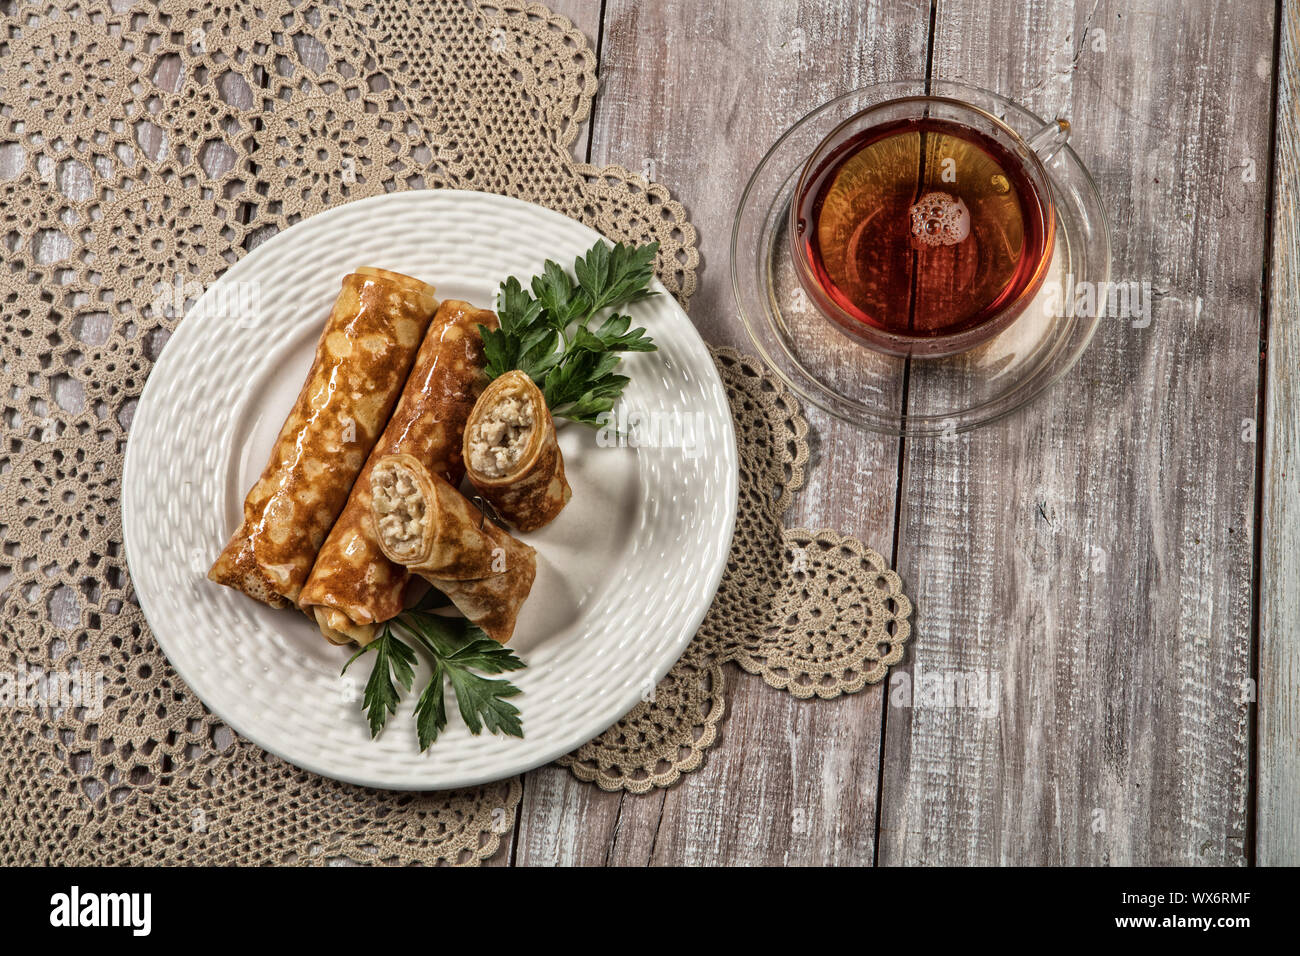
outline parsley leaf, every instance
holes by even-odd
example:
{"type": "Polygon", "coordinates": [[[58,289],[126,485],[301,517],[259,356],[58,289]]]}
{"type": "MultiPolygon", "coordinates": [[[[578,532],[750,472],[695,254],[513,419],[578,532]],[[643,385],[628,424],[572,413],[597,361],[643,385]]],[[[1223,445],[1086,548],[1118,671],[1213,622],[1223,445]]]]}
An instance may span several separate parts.
{"type": "MultiPolygon", "coordinates": [[[[466,620],[428,613],[424,602],[403,613],[396,621],[430,661],[431,675],[415,706],[417,737],[421,752],[426,751],[448,724],[444,691],[448,680],[455,691],[460,715],[472,733],[477,735],[486,727],[489,731],[523,738],[520,710],[507,700],[522,692],[507,680],[486,678],[475,672],[498,674],[522,669],[525,665],[513,652],[487,637],[482,629],[466,620]]],[[[411,690],[417,656],[414,650],[394,634],[391,624],[386,624],[376,639],[356,652],[343,667],[343,674],[360,656],[373,651],[376,656],[363,698],[372,737],[377,736],[396,709],[402,692],[411,690]]]]}
{"type": "Polygon", "coordinates": [[[372,651],[376,653],[376,659],[364,691],[363,706],[366,711],[372,738],[378,735],[390,717],[396,710],[400,695],[394,683],[394,679],[406,690],[410,690],[413,680],[416,657],[411,648],[393,635],[390,627],[385,626],[377,638],[354,654],[346,663],[341,674],[358,658],[364,654],[372,651]]]}
{"type": "Polygon", "coordinates": [[[547,259],[541,274],[532,278],[528,291],[514,276],[502,283],[497,303],[500,329],[479,328],[483,334],[489,379],[516,368],[528,374],[541,390],[554,416],[597,426],[602,413],[610,411],[630,379],[614,372],[624,352],[649,352],[657,349],[644,328],[632,328],[630,316],[619,314],[617,309],[658,294],[649,289],[658,243],[637,247],[600,241],[575,260],[572,277],[560,264],[547,259]],[[594,331],[588,326],[604,310],[612,310],[594,331]]]}
{"type": "Polygon", "coordinates": [[[653,263],[658,250],[657,242],[635,248],[619,243],[611,247],[599,242],[585,255],[575,261],[575,273],[581,286],[585,289],[591,300],[590,312],[595,312],[607,307],[617,307],[639,301],[653,294],[646,289],[653,274],[653,263]]]}
{"type": "Polygon", "coordinates": [[[460,714],[470,731],[478,735],[485,725],[490,732],[523,737],[519,710],[505,699],[518,695],[520,690],[506,680],[484,678],[472,670],[493,674],[517,670],[525,666],[511,651],[486,636],[482,629],[464,620],[408,611],[399,619],[428,653],[433,663],[433,676],[416,706],[417,732],[421,751],[426,750],[446,726],[444,676],[456,692],[460,714]]]}
{"type": "Polygon", "coordinates": [[[456,692],[461,715],[471,732],[476,735],[480,733],[485,725],[490,732],[519,737],[524,736],[519,719],[520,710],[504,699],[520,693],[519,689],[505,680],[489,680],[462,669],[448,668],[447,674],[456,692]]]}
{"type": "Polygon", "coordinates": [[[455,668],[473,668],[494,674],[521,669],[526,665],[506,647],[487,637],[481,628],[463,619],[407,611],[399,620],[439,659],[455,668]]]}
{"type": "MultiPolygon", "coordinates": [[[[455,691],[460,715],[472,733],[477,735],[486,727],[490,732],[523,737],[520,710],[507,700],[522,692],[507,680],[486,678],[480,674],[500,674],[521,669],[526,665],[510,650],[487,637],[482,629],[466,620],[428,613],[417,606],[403,613],[396,622],[430,661],[431,675],[415,706],[415,719],[420,751],[426,751],[448,724],[444,689],[448,681],[455,691]]],[[[417,656],[414,650],[395,635],[391,625],[385,625],[377,638],[350,658],[342,672],[361,656],[371,651],[377,655],[363,697],[372,736],[377,736],[396,709],[401,695],[398,686],[407,691],[411,690],[417,656]]]]}
{"type": "Polygon", "coordinates": [[[421,752],[427,750],[447,724],[447,718],[445,704],[445,685],[442,668],[435,658],[431,679],[418,700],[415,713],[417,728],[417,738],[421,752]]]}

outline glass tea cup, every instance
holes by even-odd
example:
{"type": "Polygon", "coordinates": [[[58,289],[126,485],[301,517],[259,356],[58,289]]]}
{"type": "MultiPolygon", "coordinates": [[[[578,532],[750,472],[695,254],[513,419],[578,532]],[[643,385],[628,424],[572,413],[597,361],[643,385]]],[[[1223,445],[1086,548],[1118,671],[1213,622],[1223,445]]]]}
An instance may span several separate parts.
{"type": "Polygon", "coordinates": [[[971,350],[1005,330],[1037,295],[1052,261],[1057,226],[1051,186],[1044,164],[1068,141],[1069,123],[1058,119],[1024,139],[990,112],[956,99],[938,96],[909,96],[884,101],[849,117],[826,136],[805,164],[790,204],[789,236],[796,277],[812,303],[846,333],[874,350],[899,356],[943,357],[971,350]]]}

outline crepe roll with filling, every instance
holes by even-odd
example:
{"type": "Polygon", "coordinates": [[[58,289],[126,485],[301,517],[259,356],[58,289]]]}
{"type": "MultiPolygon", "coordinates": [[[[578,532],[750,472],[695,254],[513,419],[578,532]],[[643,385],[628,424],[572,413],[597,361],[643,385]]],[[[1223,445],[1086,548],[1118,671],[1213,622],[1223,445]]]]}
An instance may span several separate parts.
{"type": "Polygon", "coordinates": [[[295,605],[326,537],[343,508],[367,458],[388,421],[437,306],[433,287],[409,276],[367,266],[347,275],[323,329],[307,379],[280,431],[264,471],[244,500],[242,521],[208,573],[209,578],[274,607],[295,605]]]}
{"type": "Polygon", "coordinates": [[[379,545],[372,516],[369,474],[377,461],[388,455],[409,452],[427,464],[430,471],[457,487],[464,476],[462,438],[466,421],[487,380],[480,326],[496,328],[496,315],[459,300],[447,300],[439,307],[428,330],[394,412],[352,490],[345,508],[327,537],[298,602],[315,619],[323,635],[333,643],[369,644],[381,623],[401,613],[410,575],[406,568],[387,559],[379,545]]]}
{"type": "Polygon", "coordinates": [[[503,644],[511,638],[521,608],[531,589],[536,571],[536,551],[490,521],[458,491],[413,456],[402,454],[380,458],[370,475],[373,515],[383,553],[392,561],[419,575],[441,591],[467,619],[481,627],[489,637],[503,644]]]}
{"type": "Polygon", "coordinates": [[[542,393],[528,375],[517,369],[503,374],[488,385],[474,407],[465,430],[463,453],[470,482],[502,519],[522,532],[533,531],[553,521],[571,497],[555,427],[542,393]]]}

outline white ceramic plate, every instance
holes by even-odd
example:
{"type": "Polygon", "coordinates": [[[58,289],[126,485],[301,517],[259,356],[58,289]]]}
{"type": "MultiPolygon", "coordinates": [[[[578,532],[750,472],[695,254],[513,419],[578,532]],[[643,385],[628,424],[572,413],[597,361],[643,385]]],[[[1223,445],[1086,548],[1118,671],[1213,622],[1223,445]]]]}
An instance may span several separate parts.
{"type": "Polygon", "coordinates": [[[562,427],[560,439],[574,498],[554,524],[525,538],[539,551],[539,572],[511,645],[529,666],[511,677],[519,687],[525,738],[469,734],[449,700],[449,727],[427,753],[417,752],[412,711],[425,673],[378,739],[371,741],[359,698],[370,668],[366,657],[340,678],[349,651],[326,643],[302,614],[274,610],[207,580],[206,571],[240,520],[243,497],[263,469],[276,435],[299,390],[342,277],[359,265],[377,265],[434,282],[440,296],[493,306],[498,284],[510,274],[527,280],[551,257],[567,266],[599,237],[594,231],[557,213],[515,199],[476,192],[433,190],[377,196],[323,212],[270,240],[237,263],[190,309],[151,373],[133,421],[125,462],[123,522],[131,579],[154,634],[177,671],[210,709],[246,738],[303,768],[353,783],[403,789],[448,789],[499,779],[543,764],[587,742],[631,710],[671,667],[695,633],[717,589],[732,537],[738,477],[734,434],[723,385],[691,321],[666,293],[630,308],[635,324],[647,326],[660,351],[628,356],[626,407],[661,425],[656,445],[603,448],[594,431],[580,426],[562,427]]]}

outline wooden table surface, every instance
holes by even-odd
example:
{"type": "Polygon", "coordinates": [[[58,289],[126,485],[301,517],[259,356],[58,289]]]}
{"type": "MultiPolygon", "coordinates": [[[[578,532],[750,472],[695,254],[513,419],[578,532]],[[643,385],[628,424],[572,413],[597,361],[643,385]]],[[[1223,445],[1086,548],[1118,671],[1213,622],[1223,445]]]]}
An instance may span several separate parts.
{"type": "Polygon", "coordinates": [[[747,347],[727,279],[730,221],[747,176],[777,136],[814,105],[866,83],[926,74],[990,88],[1074,125],[1072,144],[1098,182],[1113,225],[1113,279],[1151,283],[1150,324],[1108,318],[1072,376],[1025,411],[953,442],[884,440],[810,410],[816,460],[787,524],[837,528],[890,555],[918,609],[903,672],[968,673],[1000,681],[1000,708],[894,706],[884,685],[830,702],[802,702],[733,670],[727,720],[703,767],[670,789],[641,796],[602,792],[553,766],[527,774],[518,823],[497,864],[1248,864],[1300,863],[1300,562],[1300,383],[1293,371],[1300,358],[1300,220],[1295,199],[1300,50],[1300,3],[1132,0],[880,0],[858,3],[731,0],[552,0],[599,50],[600,90],[580,156],[649,171],[673,191],[698,229],[704,267],[690,313],[709,341],[747,347]]]}
{"type": "Polygon", "coordinates": [[[897,673],[964,674],[997,681],[999,708],[898,706],[882,684],[833,701],[800,701],[734,669],[729,672],[729,713],[703,767],[670,788],[641,796],[604,792],[553,766],[527,774],[517,824],[492,864],[1148,864],[1300,864],[1300,377],[1300,211],[1294,193],[1300,156],[1300,0],[1174,3],[1157,0],[868,0],[859,3],[807,0],[549,0],[583,30],[599,54],[600,88],[580,157],[649,172],[684,203],[698,232],[703,265],[690,313],[708,341],[747,348],[727,279],[730,224],[742,186],[765,150],[794,120],[834,95],[877,81],[925,75],[985,86],[1074,125],[1073,146],[1095,176],[1113,221],[1113,279],[1151,283],[1150,324],[1108,318],[1070,378],[1021,413],[951,442],[885,440],[809,410],[815,460],[787,523],[850,533],[891,558],[916,606],[911,646],[897,673]]]}

